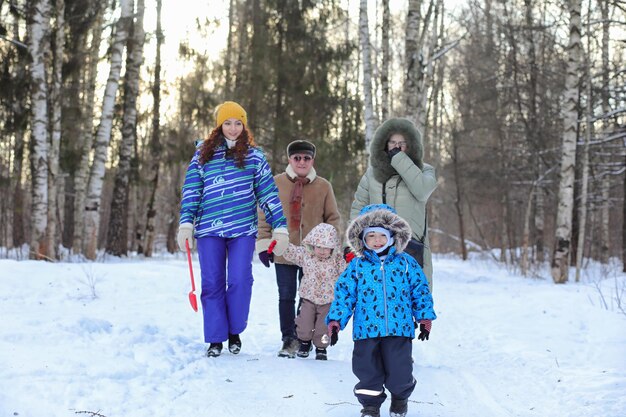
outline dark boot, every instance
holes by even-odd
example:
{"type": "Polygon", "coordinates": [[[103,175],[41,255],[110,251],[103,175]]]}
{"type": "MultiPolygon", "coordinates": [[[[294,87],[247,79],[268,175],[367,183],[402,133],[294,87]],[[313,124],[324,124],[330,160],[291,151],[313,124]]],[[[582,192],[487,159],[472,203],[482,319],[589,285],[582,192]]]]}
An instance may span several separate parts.
{"type": "Polygon", "coordinates": [[[392,397],[390,409],[390,417],[404,417],[407,415],[408,407],[408,399],[397,399],[392,397]]]}
{"type": "Polygon", "coordinates": [[[309,356],[309,352],[312,350],[312,346],[311,341],[300,341],[300,344],[299,349],[296,353],[297,356],[301,358],[306,358],[309,356]]]}
{"type": "Polygon", "coordinates": [[[220,341],[219,343],[211,343],[207,351],[207,356],[210,357],[219,357],[223,348],[223,345],[220,341]]]}
{"type": "Polygon", "coordinates": [[[239,335],[235,335],[229,334],[228,344],[228,348],[231,353],[233,354],[237,354],[240,352],[242,344],[239,335]]]}
{"type": "Polygon", "coordinates": [[[283,345],[281,349],[278,353],[278,357],[295,358],[297,349],[298,351],[299,345],[298,340],[289,338],[283,341],[283,345]]]}
{"type": "Polygon", "coordinates": [[[361,417],[380,417],[380,411],[379,407],[375,406],[364,406],[362,410],[361,411],[361,417]]]}
{"type": "Polygon", "coordinates": [[[315,359],[318,360],[327,360],[327,350],[324,348],[316,348],[315,353],[316,351],[316,355],[315,359]]]}

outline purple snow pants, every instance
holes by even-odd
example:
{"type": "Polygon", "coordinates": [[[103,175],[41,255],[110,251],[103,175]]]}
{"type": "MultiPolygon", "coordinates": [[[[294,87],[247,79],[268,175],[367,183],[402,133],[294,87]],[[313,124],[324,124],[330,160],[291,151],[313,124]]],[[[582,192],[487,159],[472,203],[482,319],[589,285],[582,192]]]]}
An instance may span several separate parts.
{"type": "Polygon", "coordinates": [[[198,250],[201,272],[201,300],[203,313],[204,331],[204,338],[206,343],[218,343],[227,340],[229,334],[241,334],[247,326],[253,282],[252,269],[252,261],[255,245],[255,236],[244,236],[234,238],[206,237],[197,239],[198,250]]]}

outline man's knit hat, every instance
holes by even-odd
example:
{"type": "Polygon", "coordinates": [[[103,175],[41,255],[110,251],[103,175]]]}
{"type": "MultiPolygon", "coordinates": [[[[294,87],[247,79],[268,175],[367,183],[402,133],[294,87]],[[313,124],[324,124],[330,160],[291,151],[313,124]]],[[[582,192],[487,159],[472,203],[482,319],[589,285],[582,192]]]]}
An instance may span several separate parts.
{"type": "Polygon", "coordinates": [[[226,101],[218,106],[215,110],[216,124],[217,127],[221,126],[227,119],[234,118],[240,120],[247,127],[247,114],[243,107],[237,103],[232,101],[226,101]]]}
{"type": "Polygon", "coordinates": [[[314,144],[308,141],[304,140],[297,140],[290,143],[287,147],[287,151],[288,157],[290,157],[295,154],[307,154],[314,158],[316,153],[316,148],[314,144]]]}

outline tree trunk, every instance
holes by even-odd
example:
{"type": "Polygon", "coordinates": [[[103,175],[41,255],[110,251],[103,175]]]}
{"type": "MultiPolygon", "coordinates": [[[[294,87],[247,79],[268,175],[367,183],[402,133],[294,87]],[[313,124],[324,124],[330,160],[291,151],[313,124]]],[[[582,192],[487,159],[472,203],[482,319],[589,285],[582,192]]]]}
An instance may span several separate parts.
{"type": "Polygon", "coordinates": [[[459,171],[458,139],[459,133],[455,131],[452,135],[452,160],[454,176],[454,180],[456,185],[456,198],[454,203],[457,212],[459,229],[459,240],[462,259],[467,261],[468,255],[465,240],[464,219],[462,205],[461,178],[459,171]]]}
{"type": "Polygon", "coordinates": [[[367,0],[360,0],[359,15],[359,41],[361,49],[362,57],[363,78],[362,82],[364,106],[365,126],[365,150],[369,155],[369,147],[375,131],[377,123],[377,119],[374,113],[372,91],[372,66],[370,45],[368,19],[367,0]]]}
{"type": "Polygon", "coordinates": [[[58,199],[59,173],[59,158],[60,152],[61,130],[62,88],[62,72],[65,43],[65,23],[64,19],[65,9],[65,0],[55,0],[55,16],[56,24],[54,30],[54,49],[52,83],[50,90],[50,110],[51,126],[50,145],[48,163],[48,201],[47,224],[47,252],[51,258],[57,259],[58,244],[61,240],[57,238],[60,216],[60,208],[58,199]]]}
{"type": "Polygon", "coordinates": [[[381,28],[382,32],[381,44],[382,50],[381,81],[381,115],[383,121],[388,119],[390,106],[389,99],[389,92],[390,88],[389,79],[389,68],[391,59],[389,37],[390,39],[390,26],[391,28],[390,19],[391,15],[390,11],[389,0],[383,0],[382,3],[383,7],[382,24],[381,28]]]}
{"type": "Polygon", "coordinates": [[[90,159],[93,143],[93,124],[95,100],[95,94],[97,78],[97,68],[99,61],[99,53],[103,30],[103,18],[105,7],[101,6],[95,19],[87,66],[85,85],[84,112],[84,117],[81,123],[81,133],[83,145],[81,149],[81,158],[80,163],[74,178],[74,228],[73,243],[72,247],[75,254],[84,252],[83,244],[84,240],[84,221],[86,213],[86,209],[85,205],[90,159]]]}
{"type": "Polygon", "coordinates": [[[85,205],[85,256],[93,261],[96,257],[101,210],[100,203],[105,173],[105,166],[112,129],[113,116],[116,96],[119,84],[123,53],[129,30],[133,18],[134,0],[121,0],[121,15],[116,25],[116,31],[111,48],[110,67],[109,75],[105,89],[99,126],[95,138],[93,163],[91,168],[87,190],[85,205]]]}
{"type": "Polygon", "coordinates": [[[243,97],[245,85],[244,69],[249,55],[245,53],[248,49],[248,25],[250,10],[250,2],[246,1],[239,8],[238,46],[237,51],[238,51],[235,75],[235,85],[234,94],[236,98],[243,97]]]}
{"type": "Polygon", "coordinates": [[[122,127],[122,138],[119,148],[119,159],[115,177],[107,237],[106,252],[116,256],[127,255],[128,247],[128,211],[130,174],[133,145],[137,140],[137,100],[139,93],[140,71],[143,60],[143,51],[145,39],[145,34],[143,26],[144,10],[144,0],[137,0],[136,20],[131,27],[131,33],[128,39],[127,46],[126,72],[124,79],[124,111],[122,127]]]}
{"type": "Polygon", "coordinates": [[[45,61],[45,53],[49,48],[48,40],[50,23],[50,6],[48,0],[35,0],[31,3],[29,30],[29,50],[32,60],[30,67],[31,81],[32,140],[31,149],[32,179],[32,195],[30,253],[30,259],[41,259],[47,257],[46,249],[47,241],[46,235],[47,223],[48,191],[48,99],[47,79],[45,61]]]}
{"type": "Polygon", "coordinates": [[[545,216],[544,195],[544,188],[539,184],[535,189],[534,199],[535,201],[534,226],[535,232],[534,243],[536,254],[536,259],[538,263],[543,263],[545,259],[544,236],[544,221],[545,216]]]}
{"type": "Polygon", "coordinates": [[[575,168],[578,114],[577,110],[581,49],[581,5],[580,0],[569,0],[570,22],[569,26],[570,32],[567,53],[568,59],[565,86],[563,113],[563,129],[560,174],[558,197],[558,204],[556,224],[555,245],[551,267],[551,273],[555,283],[565,283],[568,279],[568,274],[572,221],[573,199],[575,168]]]}
{"type": "MultiPolygon", "coordinates": [[[[231,96],[234,90],[232,68],[233,42],[233,33],[235,10],[235,0],[229,0],[228,30],[227,43],[227,48],[224,65],[225,79],[225,93],[227,97],[231,96]]],[[[158,20],[157,25],[161,23],[158,20]]],[[[156,7],[159,8],[160,4],[156,7]]]]}
{"type": "MultiPolygon", "coordinates": [[[[432,82],[434,69],[434,60],[432,59],[437,42],[437,30],[436,25],[433,25],[433,29],[427,43],[420,41],[423,45],[421,49],[427,52],[422,61],[422,67],[419,72],[417,99],[418,106],[415,118],[417,129],[424,133],[426,130],[430,86],[432,82]]],[[[442,4],[442,0],[437,0],[437,2],[431,1],[424,23],[422,35],[425,35],[430,25],[431,17],[436,23],[439,11],[442,4]],[[433,7],[434,3],[434,17],[433,19],[433,7]]]]}
{"type": "Polygon", "coordinates": [[[160,102],[161,72],[161,46],[163,42],[163,33],[161,27],[161,0],[157,0],[157,38],[155,68],[155,77],[152,89],[153,99],[152,136],[150,142],[150,168],[149,172],[150,178],[148,181],[149,187],[149,199],[147,209],[145,256],[151,257],[154,247],[155,231],[156,209],[156,192],[158,187],[160,166],[161,141],[160,136],[160,102]]]}
{"type": "MultiPolygon", "coordinates": [[[[576,255],[576,270],[575,281],[580,282],[580,274],[584,253],[587,211],[588,191],[589,163],[589,143],[591,139],[593,124],[591,119],[593,115],[592,98],[592,90],[591,86],[592,82],[591,73],[589,62],[590,57],[587,57],[586,69],[587,87],[586,126],[585,139],[582,154],[582,171],[579,214],[579,224],[577,240],[576,255]]],[[[589,28],[589,24],[586,26],[589,28]]]]}
{"type": "Polygon", "coordinates": [[[405,38],[405,75],[403,88],[404,98],[404,114],[415,122],[418,110],[418,96],[420,73],[422,70],[422,58],[418,43],[420,16],[420,7],[421,1],[417,0],[409,0],[406,23],[405,38]]]}
{"type": "MultiPolygon", "coordinates": [[[[12,206],[13,212],[12,243],[14,247],[19,247],[26,242],[26,237],[24,231],[24,192],[22,184],[24,149],[25,145],[24,138],[28,126],[29,112],[27,105],[27,89],[29,74],[27,68],[27,58],[25,54],[18,54],[17,59],[13,82],[17,84],[12,100],[13,104],[13,114],[15,134],[14,163],[13,162],[12,180],[15,182],[12,188],[13,192],[12,206]]],[[[20,19],[14,15],[14,20],[12,26],[14,39],[19,40],[20,36],[19,28],[20,19]]]]}
{"type": "MultiPolygon", "coordinates": [[[[609,4],[609,0],[599,0],[602,19],[602,84],[601,93],[602,113],[606,115],[610,112],[610,79],[611,63],[609,57],[610,29],[609,4]]],[[[600,183],[601,204],[600,209],[600,229],[599,238],[600,261],[604,264],[608,263],[610,252],[610,235],[609,231],[610,207],[610,181],[608,175],[603,177],[600,183]]],[[[605,118],[602,123],[603,136],[607,136],[610,128],[609,121],[605,118]]],[[[610,153],[611,149],[606,149],[602,153],[610,153]]]]}
{"type": "MultiPolygon", "coordinates": [[[[626,175],[624,175],[623,184],[623,188],[622,211],[622,252],[623,272],[626,272],[626,175]]],[[[626,157],[624,163],[626,166],[626,157]]]]}

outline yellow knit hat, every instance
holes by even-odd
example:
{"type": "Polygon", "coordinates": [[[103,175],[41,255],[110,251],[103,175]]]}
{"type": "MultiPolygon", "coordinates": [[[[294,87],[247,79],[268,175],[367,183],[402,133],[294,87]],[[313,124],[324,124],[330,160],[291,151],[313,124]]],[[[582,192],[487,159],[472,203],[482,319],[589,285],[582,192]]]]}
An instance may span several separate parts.
{"type": "Polygon", "coordinates": [[[226,101],[218,106],[215,110],[216,124],[217,127],[221,126],[226,119],[234,118],[240,120],[246,127],[247,123],[247,115],[245,110],[238,103],[231,101],[226,101]]]}

